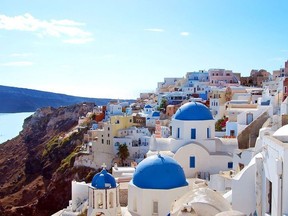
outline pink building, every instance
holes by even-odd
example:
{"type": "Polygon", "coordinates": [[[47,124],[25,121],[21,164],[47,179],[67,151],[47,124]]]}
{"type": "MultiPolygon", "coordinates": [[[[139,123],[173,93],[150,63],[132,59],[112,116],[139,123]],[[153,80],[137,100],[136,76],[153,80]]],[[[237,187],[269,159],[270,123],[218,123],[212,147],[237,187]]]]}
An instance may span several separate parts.
{"type": "Polygon", "coordinates": [[[226,86],[227,84],[231,85],[239,85],[239,81],[238,80],[231,70],[219,69],[209,69],[208,71],[209,75],[210,85],[221,85],[226,86]]]}

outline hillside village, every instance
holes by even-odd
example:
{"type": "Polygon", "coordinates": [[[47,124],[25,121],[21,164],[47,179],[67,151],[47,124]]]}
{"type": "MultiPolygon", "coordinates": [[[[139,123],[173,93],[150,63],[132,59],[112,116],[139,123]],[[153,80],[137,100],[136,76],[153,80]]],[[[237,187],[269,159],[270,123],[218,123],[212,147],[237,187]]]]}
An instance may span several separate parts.
{"type": "Polygon", "coordinates": [[[288,215],[288,144],[288,60],[284,67],[270,73],[264,70],[252,70],[249,77],[244,77],[230,70],[220,69],[212,69],[186,73],[184,77],[164,78],[164,82],[159,82],[155,92],[141,94],[135,103],[111,101],[105,106],[97,106],[78,121],[78,128],[92,125],[84,137],[83,144],[74,163],[76,167],[90,167],[99,171],[93,178],[92,182],[82,182],[72,181],[72,196],[68,207],[54,214],[54,216],[91,215],[171,215],[175,216],[186,215],[288,215]]]}

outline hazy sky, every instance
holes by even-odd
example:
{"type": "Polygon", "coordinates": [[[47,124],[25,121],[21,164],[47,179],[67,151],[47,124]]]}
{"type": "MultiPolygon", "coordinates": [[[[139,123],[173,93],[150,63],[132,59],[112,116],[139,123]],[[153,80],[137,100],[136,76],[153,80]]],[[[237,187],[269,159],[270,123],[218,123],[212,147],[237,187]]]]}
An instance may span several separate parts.
{"type": "Polygon", "coordinates": [[[135,98],[142,92],[153,91],[157,88],[157,82],[163,81],[164,77],[183,77],[189,71],[195,71],[212,68],[225,68],[248,75],[252,69],[266,69],[271,72],[283,66],[288,57],[288,1],[283,0],[182,0],[50,0],[0,0],[0,85],[5,85],[29,88],[90,97],[135,98]]]}

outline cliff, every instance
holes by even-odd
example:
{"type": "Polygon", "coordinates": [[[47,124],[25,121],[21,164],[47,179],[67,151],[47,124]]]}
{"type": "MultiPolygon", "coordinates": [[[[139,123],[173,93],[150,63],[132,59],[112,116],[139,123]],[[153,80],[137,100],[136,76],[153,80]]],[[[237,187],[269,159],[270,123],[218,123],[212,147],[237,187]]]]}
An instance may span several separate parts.
{"type": "Polygon", "coordinates": [[[68,202],[71,197],[71,181],[74,179],[79,181],[81,180],[90,181],[96,170],[85,168],[77,168],[73,167],[73,162],[82,143],[82,138],[87,129],[83,128],[76,130],[73,129],[77,125],[79,117],[84,115],[93,109],[94,104],[89,103],[57,108],[50,107],[39,109],[31,116],[26,119],[23,126],[23,129],[18,136],[0,146],[0,215],[50,215],[67,206],[68,202]]]}

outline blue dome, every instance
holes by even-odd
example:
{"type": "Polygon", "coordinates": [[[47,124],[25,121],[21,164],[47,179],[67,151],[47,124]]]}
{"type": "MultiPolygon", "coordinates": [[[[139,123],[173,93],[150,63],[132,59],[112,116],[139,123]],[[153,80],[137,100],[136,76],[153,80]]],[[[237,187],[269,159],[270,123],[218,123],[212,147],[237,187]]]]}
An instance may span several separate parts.
{"type": "Polygon", "coordinates": [[[103,169],[102,171],[98,173],[93,177],[91,185],[96,188],[99,189],[111,188],[115,188],[116,187],[116,183],[115,179],[111,174],[106,171],[106,169],[103,169]]]}
{"type": "Polygon", "coordinates": [[[136,169],[132,180],[134,185],[140,188],[145,189],[171,189],[179,187],[187,186],[188,184],[186,180],[184,172],[182,168],[177,161],[170,157],[165,155],[154,155],[147,158],[140,162],[136,169]]]}
{"type": "Polygon", "coordinates": [[[149,105],[145,105],[144,108],[152,108],[152,106],[148,104],[149,105]]]}
{"type": "Polygon", "coordinates": [[[152,113],[152,117],[160,117],[160,112],[159,111],[155,111],[152,113]]]}
{"type": "Polygon", "coordinates": [[[189,121],[208,120],[213,120],[213,117],[210,111],[204,104],[197,102],[190,102],[181,106],[177,111],[174,116],[174,119],[178,120],[189,121]]]}

